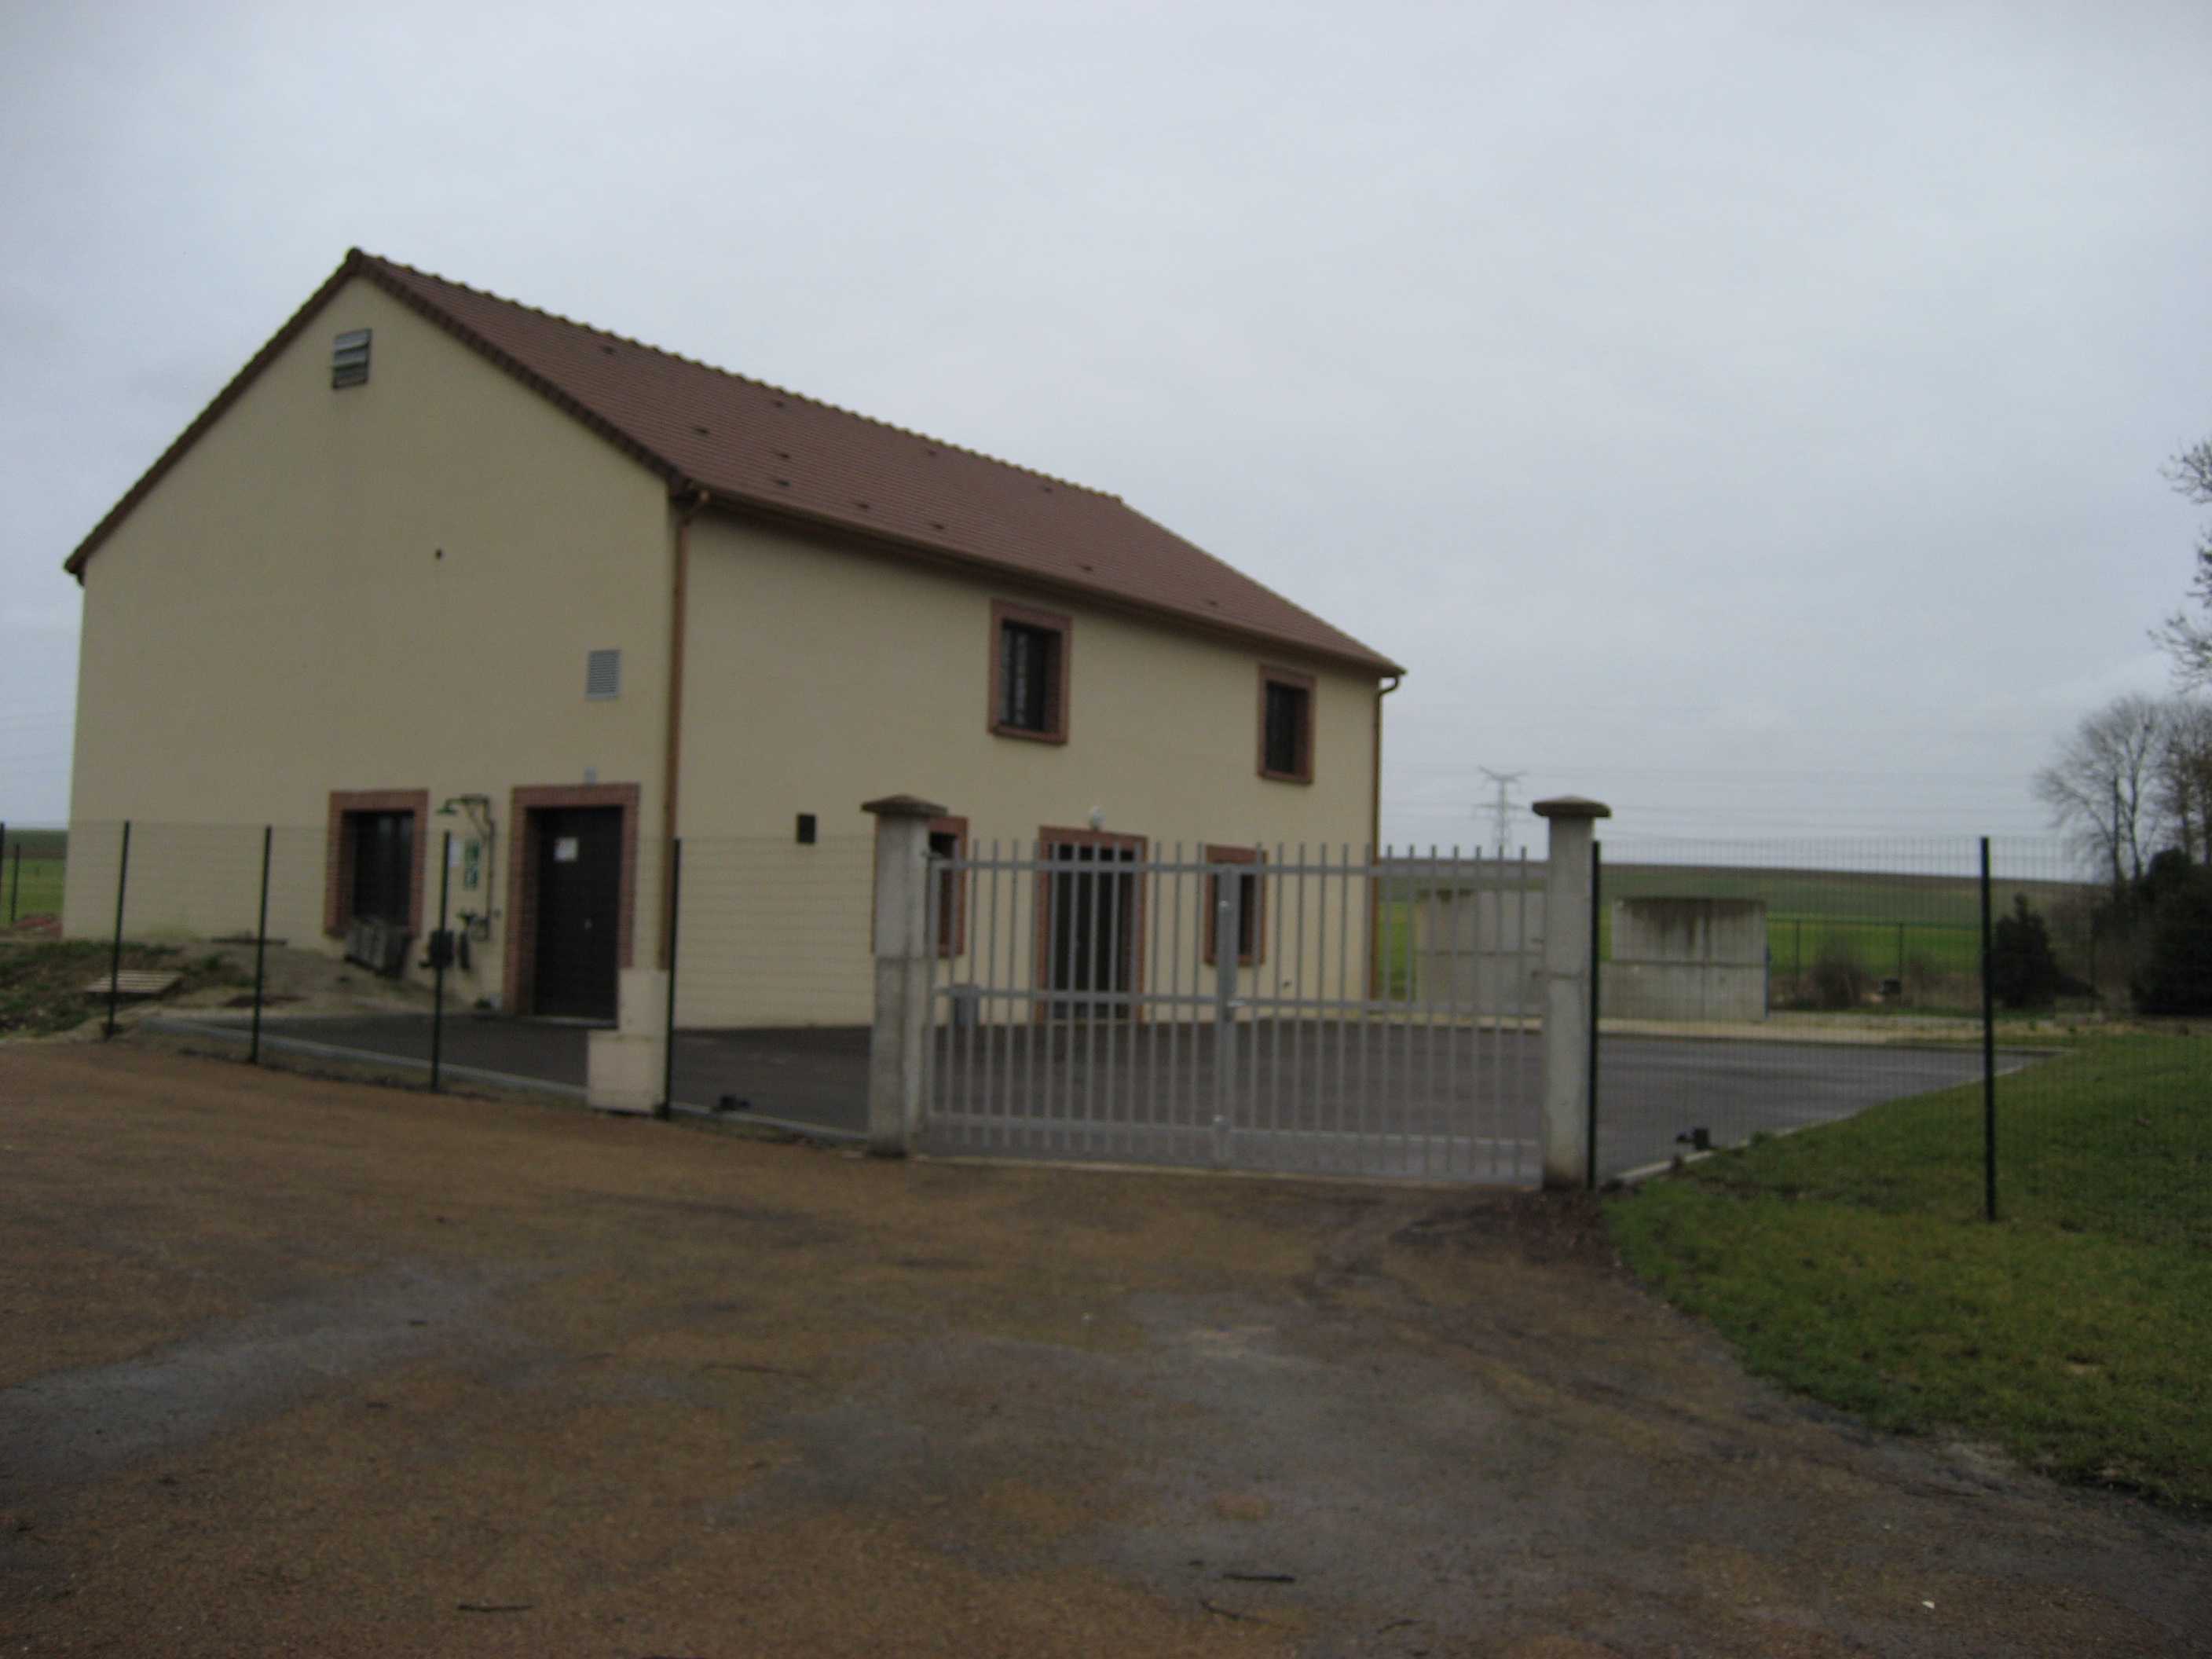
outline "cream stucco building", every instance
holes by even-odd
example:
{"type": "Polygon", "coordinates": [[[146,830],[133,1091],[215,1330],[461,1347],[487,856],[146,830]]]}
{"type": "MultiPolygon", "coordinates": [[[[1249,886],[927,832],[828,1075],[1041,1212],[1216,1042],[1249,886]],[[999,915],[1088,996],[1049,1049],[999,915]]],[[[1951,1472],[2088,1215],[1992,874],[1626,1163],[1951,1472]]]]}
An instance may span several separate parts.
{"type": "Polygon", "coordinates": [[[340,951],[364,919],[409,937],[410,972],[436,918],[437,843],[453,832],[452,908],[470,944],[461,992],[514,1012],[610,1017],[617,968],[665,959],[672,839],[684,842],[681,994],[687,1024],[856,1024],[868,1018],[868,798],[905,791],[946,805],[944,845],[1364,846],[1374,841],[1382,696],[1400,672],[1389,660],[1109,497],[355,251],[70,557],[84,602],[65,930],[84,935],[110,924],[121,824],[131,822],[131,931],[216,933],[250,926],[259,848],[240,827],[276,826],[270,933],[340,951]]]}

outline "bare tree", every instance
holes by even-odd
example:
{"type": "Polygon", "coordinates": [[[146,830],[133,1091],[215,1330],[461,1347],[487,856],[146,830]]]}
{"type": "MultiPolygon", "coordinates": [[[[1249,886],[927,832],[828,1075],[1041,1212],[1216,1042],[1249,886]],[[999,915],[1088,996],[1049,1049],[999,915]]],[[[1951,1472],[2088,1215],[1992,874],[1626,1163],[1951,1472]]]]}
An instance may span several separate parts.
{"type": "MultiPolygon", "coordinates": [[[[2212,687],[2212,623],[2195,618],[2184,608],[2152,631],[2152,637],[2172,658],[2177,682],[2185,690],[2212,687]]],[[[2212,439],[2206,439],[2174,457],[2162,471],[2174,489],[2196,505],[2212,507],[2212,439]]],[[[2189,591],[2200,610],[2212,611],[2212,528],[2202,532],[2195,553],[2195,574],[2189,591]]]]}
{"type": "Polygon", "coordinates": [[[2166,704],[2163,745],[2158,759],[2158,807],[2176,843],[2193,863],[2212,863],[2212,702],[2192,698],[2176,698],[2166,704]]]}
{"type": "Polygon", "coordinates": [[[2170,722],[2166,703],[2131,693],[2084,717],[2054,762],[2035,775],[2034,792],[2051,812],[2053,824],[2069,835],[2088,860],[2109,872],[2115,892],[2141,877],[2166,828],[2160,773],[2170,722]]]}

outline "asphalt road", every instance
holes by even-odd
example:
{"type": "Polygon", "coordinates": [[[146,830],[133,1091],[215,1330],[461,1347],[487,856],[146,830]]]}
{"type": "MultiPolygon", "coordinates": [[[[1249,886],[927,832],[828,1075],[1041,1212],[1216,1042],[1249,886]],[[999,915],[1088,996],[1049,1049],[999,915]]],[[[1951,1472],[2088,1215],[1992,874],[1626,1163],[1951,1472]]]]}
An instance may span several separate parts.
{"type": "MultiPolygon", "coordinates": [[[[930,1145],[943,1152],[1524,1183],[1540,1176],[1541,1039],[1533,1033],[1450,1031],[1410,1026],[1333,1027],[1263,1022],[1245,1025],[1226,1067],[1210,1034],[1163,1026],[1021,1028],[941,1036],[933,1076],[930,1145]]],[[[1716,1146],[1850,1115],[1881,1101],[1974,1081],[1982,1064],[1977,1049],[1607,1036],[1600,1051],[1599,1170],[1602,1177],[1668,1158],[1701,1127],[1716,1146]]],[[[864,1133],[867,1034],[856,1027],[679,1032],[675,1050],[675,1099],[854,1137],[864,1133]]],[[[588,1033],[580,1027],[465,1014],[446,1021],[442,1058],[458,1069],[581,1089],[588,1033]]],[[[421,1016],[268,1018],[269,1037],[428,1064],[430,1025],[421,1016]]],[[[2033,1054],[2001,1052],[2001,1072],[2033,1063],[2033,1054]]]]}

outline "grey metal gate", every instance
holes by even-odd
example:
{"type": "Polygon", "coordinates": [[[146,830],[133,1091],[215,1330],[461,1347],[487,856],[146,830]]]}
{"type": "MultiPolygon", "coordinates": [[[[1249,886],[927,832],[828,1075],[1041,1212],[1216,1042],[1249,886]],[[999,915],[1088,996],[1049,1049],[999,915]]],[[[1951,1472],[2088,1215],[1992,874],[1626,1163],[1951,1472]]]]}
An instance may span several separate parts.
{"type": "Polygon", "coordinates": [[[921,1145],[939,1152],[1117,1161],[1370,1177],[1522,1183],[1539,1179],[1542,1087],[1540,874],[1522,858],[1218,847],[1157,855],[1133,837],[1103,836],[931,857],[926,927],[933,972],[921,1145]]]}

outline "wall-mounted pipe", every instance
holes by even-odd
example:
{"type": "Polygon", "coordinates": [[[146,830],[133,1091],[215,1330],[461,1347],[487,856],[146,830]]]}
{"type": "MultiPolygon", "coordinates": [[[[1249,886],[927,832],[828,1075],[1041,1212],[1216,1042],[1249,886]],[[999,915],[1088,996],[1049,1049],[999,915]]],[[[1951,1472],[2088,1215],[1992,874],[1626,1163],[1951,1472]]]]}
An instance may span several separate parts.
{"type": "Polygon", "coordinates": [[[666,733],[664,763],[664,817],[660,879],[661,917],[657,959],[663,970],[671,969],[674,931],[673,897],[679,787],[690,524],[711,497],[704,488],[694,490],[678,506],[674,534],[666,733]]]}

